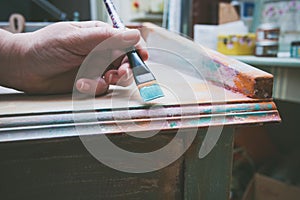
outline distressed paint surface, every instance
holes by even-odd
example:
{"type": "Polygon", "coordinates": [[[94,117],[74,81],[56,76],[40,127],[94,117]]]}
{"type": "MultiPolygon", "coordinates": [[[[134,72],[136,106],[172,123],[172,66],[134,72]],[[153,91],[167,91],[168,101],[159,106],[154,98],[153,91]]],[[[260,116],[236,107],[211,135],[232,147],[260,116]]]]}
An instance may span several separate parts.
{"type": "Polygon", "coordinates": [[[194,143],[189,150],[186,157],[184,164],[185,170],[184,174],[186,178],[184,184],[184,194],[185,192],[184,200],[197,199],[201,200],[203,199],[214,200],[229,199],[230,193],[230,185],[227,184],[231,181],[232,160],[233,144],[233,138],[234,132],[233,128],[225,128],[222,135],[220,139],[210,154],[204,158],[200,159],[197,159],[199,150],[203,141],[201,138],[201,134],[199,134],[194,143]]]}
{"type": "Polygon", "coordinates": [[[191,62],[197,64],[194,60],[196,56],[200,57],[197,66],[205,78],[212,81],[225,86],[233,90],[244,94],[252,98],[272,98],[273,75],[255,68],[249,65],[229,57],[210,49],[201,46],[193,42],[174,33],[170,33],[163,29],[148,23],[145,23],[142,30],[142,34],[147,42],[149,47],[166,49],[170,49],[180,55],[182,55],[191,62]],[[210,60],[215,62],[207,62],[206,59],[210,60]]]}
{"type": "MultiPolygon", "coordinates": [[[[169,199],[180,200],[183,195],[182,185],[183,181],[182,173],[183,157],[178,159],[175,163],[165,168],[158,171],[143,174],[125,173],[117,171],[106,166],[94,158],[86,149],[78,137],[72,137],[70,138],[50,139],[25,141],[0,144],[0,154],[1,158],[0,162],[1,178],[0,183],[1,199],[44,199],[48,200],[57,199],[71,200],[78,199],[82,200],[105,199],[119,200],[128,199],[169,199]]],[[[157,148],[173,139],[172,134],[166,133],[145,141],[134,140],[130,137],[125,135],[116,135],[110,138],[122,147],[142,151],[149,151],[149,149],[157,148]]],[[[175,151],[181,148],[180,142],[174,150],[175,151]]],[[[94,136],[89,138],[94,141],[94,136]]]]}
{"type": "Polygon", "coordinates": [[[243,125],[258,124],[276,122],[280,122],[280,117],[275,104],[271,101],[267,102],[258,102],[245,103],[239,102],[233,102],[225,104],[198,104],[175,106],[177,105],[159,107],[154,110],[150,110],[146,107],[124,110],[125,109],[102,110],[97,110],[94,112],[84,112],[76,113],[68,112],[22,115],[0,116],[0,133],[5,133],[0,135],[0,142],[8,141],[32,139],[67,137],[76,136],[77,134],[75,126],[84,127],[94,127],[99,130],[99,134],[110,134],[126,132],[134,132],[160,130],[173,130],[198,127],[201,128],[212,126],[243,125]],[[23,135],[17,135],[18,130],[23,135]],[[74,121],[76,115],[79,117],[74,121]],[[44,134],[37,134],[42,132],[44,134]]]}

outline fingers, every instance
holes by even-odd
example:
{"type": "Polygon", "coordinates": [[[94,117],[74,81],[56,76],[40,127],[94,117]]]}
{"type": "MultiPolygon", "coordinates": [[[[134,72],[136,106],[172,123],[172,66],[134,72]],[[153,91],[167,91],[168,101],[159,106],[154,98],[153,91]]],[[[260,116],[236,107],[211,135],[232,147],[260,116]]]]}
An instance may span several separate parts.
{"type": "Polygon", "coordinates": [[[71,22],[71,25],[75,26],[79,28],[87,28],[102,27],[109,27],[113,28],[112,27],[110,24],[100,21],[83,21],[79,22],[71,22]]]}
{"type": "Polygon", "coordinates": [[[104,79],[100,78],[94,80],[92,79],[81,79],[77,80],[76,85],[76,89],[80,92],[84,94],[93,95],[98,96],[96,95],[101,95],[106,93],[109,87],[109,86],[105,81],[104,79]]]}
{"type": "Polygon", "coordinates": [[[124,64],[117,70],[110,70],[105,74],[104,79],[100,78],[94,80],[92,79],[86,79],[84,78],[77,80],[76,85],[76,89],[80,92],[84,94],[93,95],[97,96],[98,95],[102,95],[108,92],[109,85],[117,85],[125,87],[131,84],[133,81],[132,71],[129,68],[129,64],[124,64]]]}
{"type": "MultiPolygon", "coordinates": [[[[95,28],[100,27],[104,28],[111,29],[114,31],[112,32],[106,31],[106,35],[107,34],[105,38],[108,38],[115,34],[120,33],[125,31],[125,33],[128,34],[132,30],[135,32],[134,35],[135,39],[138,39],[135,37],[139,37],[140,39],[138,43],[136,44],[136,48],[139,49],[146,46],[145,44],[146,44],[144,40],[142,39],[138,30],[137,29],[128,29],[122,30],[113,28],[112,25],[109,24],[101,21],[84,21],[80,22],[71,22],[72,25],[77,27],[80,28],[95,28]],[[126,33],[126,30],[127,31],[129,32],[126,33]]],[[[130,39],[132,36],[127,35],[123,35],[125,40],[128,40],[128,36],[130,39]]],[[[98,30],[94,30],[99,34],[101,32],[98,30]]]]}
{"type": "MultiPolygon", "coordinates": [[[[80,76],[83,78],[89,78],[91,79],[100,75],[102,75],[106,67],[112,64],[115,66],[120,66],[124,61],[125,54],[128,48],[139,42],[140,38],[139,30],[129,30],[121,33],[122,34],[117,34],[106,40],[101,43],[89,53],[84,62],[81,66],[82,72],[80,76]],[[111,50],[116,49],[118,50],[111,50]]],[[[146,50],[140,50],[143,59],[145,60],[149,57],[146,50]]],[[[84,48],[80,48],[78,50],[80,51],[84,48]]]]}
{"type": "MultiPolygon", "coordinates": [[[[141,39],[140,33],[138,30],[134,29],[125,29],[125,30],[113,28],[112,25],[99,21],[86,21],[82,22],[71,22],[71,25],[81,28],[81,31],[86,33],[89,37],[93,38],[88,34],[94,34],[99,36],[100,35],[102,40],[108,39],[113,36],[120,34],[116,39],[120,38],[123,42],[124,43],[129,43],[131,46],[140,42],[140,37],[141,39]],[[133,42],[135,43],[133,45],[132,41],[133,42]]],[[[114,44],[111,45],[113,46],[120,47],[119,45],[119,41],[114,44]]]]}
{"type": "MultiPolygon", "coordinates": [[[[123,64],[121,63],[128,63],[128,57],[124,54],[129,51],[123,52],[117,51],[116,50],[111,53],[113,54],[112,57],[114,58],[118,58],[116,59],[111,63],[115,66],[119,66],[123,64]],[[121,57],[118,57],[119,56],[121,57]]],[[[148,60],[149,56],[148,51],[145,49],[139,48],[141,49],[137,49],[138,52],[143,61],[144,61],[148,60]]]]}
{"type": "Polygon", "coordinates": [[[143,60],[147,60],[149,56],[147,50],[142,48],[145,44],[141,37],[140,32],[135,29],[130,29],[122,30],[116,29],[105,23],[101,22],[73,22],[72,25],[77,27],[80,32],[80,40],[72,40],[72,45],[78,46],[79,55],[88,55],[88,58],[84,64],[85,68],[80,79],[76,83],[77,90],[82,93],[92,95],[101,95],[107,92],[109,85],[114,85],[127,86],[131,84],[133,80],[131,70],[127,58],[124,59],[124,54],[133,46],[135,46],[143,60]],[[112,63],[116,66],[121,66],[118,68],[112,69],[105,72],[103,78],[93,79],[92,77],[98,76],[99,74],[103,74],[104,69],[98,66],[108,66],[112,63]]]}
{"type": "Polygon", "coordinates": [[[126,63],[121,66],[120,66],[118,70],[109,70],[109,71],[105,73],[104,78],[107,84],[116,85],[122,86],[125,87],[129,85],[133,82],[133,78],[131,68],[130,70],[129,65],[130,64],[126,63]]]}
{"type": "Polygon", "coordinates": [[[78,54],[82,55],[86,55],[96,48],[98,51],[110,49],[111,50],[119,49],[120,50],[124,50],[131,47],[136,45],[140,40],[140,31],[132,29],[130,30],[120,30],[109,27],[95,27],[91,28],[80,29],[80,38],[77,40],[75,40],[76,45],[73,39],[72,46],[73,48],[75,45],[78,50],[78,54]]]}
{"type": "Polygon", "coordinates": [[[139,54],[143,61],[144,60],[145,61],[149,59],[149,55],[147,50],[145,49],[139,48],[141,49],[137,49],[137,50],[139,54]]]}

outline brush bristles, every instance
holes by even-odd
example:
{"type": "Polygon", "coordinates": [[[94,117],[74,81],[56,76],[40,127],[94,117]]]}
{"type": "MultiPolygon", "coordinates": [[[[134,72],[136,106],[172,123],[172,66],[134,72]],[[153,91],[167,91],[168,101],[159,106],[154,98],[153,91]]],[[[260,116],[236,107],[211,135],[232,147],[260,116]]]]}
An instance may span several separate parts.
{"type": "Polygon", "coordinates": [[[159,98],[164,97],[164,95],[160,87],[156,82],[157,81],[149,81],[151,82],[144,83],[140,85],[138,85],[139,91],[141,96],[145,102],[153,100],[159,98]]]}
{"type": "Polygon", "coordinates": [[[150,80],[147,82],[141,83],[137,85],[138,89],[140,89],[144,87],[147,87],[152,85],[157,84],[156,80],[151,80],[150,82],[150,80]]]}

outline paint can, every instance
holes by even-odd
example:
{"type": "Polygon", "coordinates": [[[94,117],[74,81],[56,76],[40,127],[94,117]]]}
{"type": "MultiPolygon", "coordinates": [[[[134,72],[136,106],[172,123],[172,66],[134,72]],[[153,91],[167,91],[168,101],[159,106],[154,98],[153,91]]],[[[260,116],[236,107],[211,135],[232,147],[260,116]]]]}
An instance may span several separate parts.
{"type": "Polygon", "coordinates": [[[291,57],[296,58],[300,58],[300,41],[293,41],[292,43],[291,41],[291,46],[290,53],[291,57]]]}
{"type": "Polygon", "coordinates": [[[218,35],[217,50],[218,51],[226,55],[252,55],[254,54],[255,44],[256,43],[255,34],[251,33],[247,33],[249,34],[238,34],[222,35],[218,35]]]}
{"type": "Polygon", "coordinates": [[[280,33],[280,26],[274,23],[263,23],[265,24],[261,24],[257,29],[256,34],[256,38],[257,42],[268,40],[275,41],[279,41],[280,33]]]}
{"type": "Polygon", "coordinates": [[[262,41],[260,42],[256,42],[255,53],[256,56],[263,57],[277,57],[277,55],[279,47],[279,42],[277,41],[262,41]]]}

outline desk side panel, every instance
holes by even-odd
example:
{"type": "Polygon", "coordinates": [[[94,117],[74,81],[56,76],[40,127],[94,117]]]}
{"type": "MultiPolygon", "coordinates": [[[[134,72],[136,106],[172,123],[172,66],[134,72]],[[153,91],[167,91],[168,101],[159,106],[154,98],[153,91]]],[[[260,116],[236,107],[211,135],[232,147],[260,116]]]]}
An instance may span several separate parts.
{"type": "MultiPolygon", "coordinates": [[[[181,158],[167,167],[155,172],[139,174],[121,172],[110,168],[96,160],[85,148],[79,138],[74,137],[70,138],[66,138],[3,143],[0,144],[0,168],[1,174],[0,185],[1,199],[62,199],[69,200],[79,199],[83,200],[104,199],[110,199],[115,200],[120,199],[171,199],[178,200],[182,199],[182,167],[183,159],[181,158]]],[[[136,140],[124,135],[118,135],[110,137],[110,139],[125,148],[133,148],[139,151],[147,151],[164,144],[172,139],[172,135],[168,134],[160,134],[159,136],[143,142],[136,140]]],[[[92,136],[88,139],[92,141],[98,136],[92,136]]]]}

